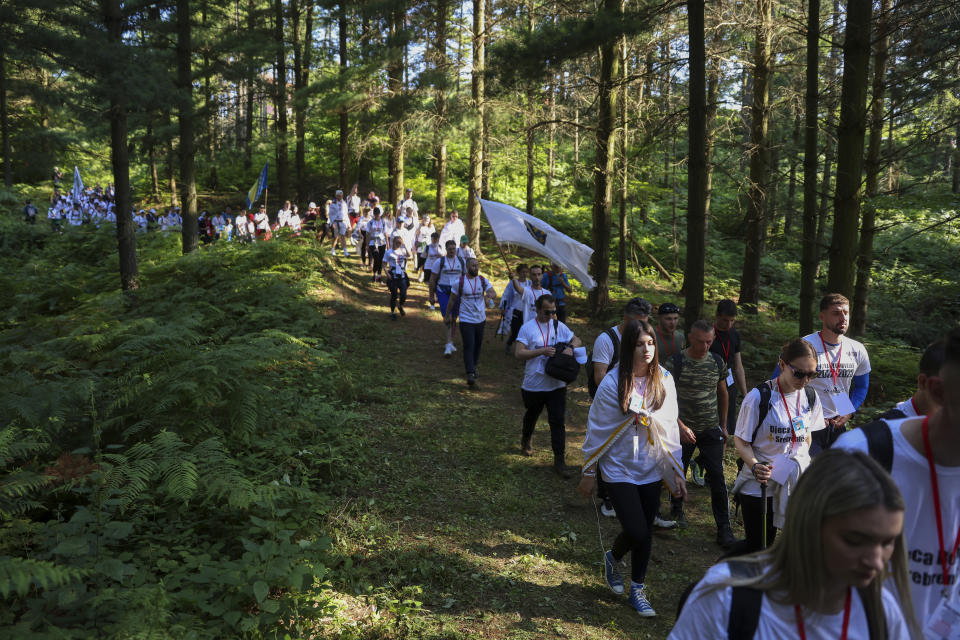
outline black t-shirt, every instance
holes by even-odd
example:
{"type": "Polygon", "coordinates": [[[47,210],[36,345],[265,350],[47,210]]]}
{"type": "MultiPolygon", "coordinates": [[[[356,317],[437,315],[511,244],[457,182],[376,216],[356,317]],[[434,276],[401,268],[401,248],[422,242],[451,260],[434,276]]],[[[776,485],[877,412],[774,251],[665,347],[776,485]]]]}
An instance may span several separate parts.
{"type": "Polygon", "coordinates": [[[727,366],[730,366],[730,360],[734,354],[741,352],[741,339],[736,328],[731,328],[728,332],[720,331],[715,329],[715,338],[710,348],[711,351],[721,356],[727,366]]]}

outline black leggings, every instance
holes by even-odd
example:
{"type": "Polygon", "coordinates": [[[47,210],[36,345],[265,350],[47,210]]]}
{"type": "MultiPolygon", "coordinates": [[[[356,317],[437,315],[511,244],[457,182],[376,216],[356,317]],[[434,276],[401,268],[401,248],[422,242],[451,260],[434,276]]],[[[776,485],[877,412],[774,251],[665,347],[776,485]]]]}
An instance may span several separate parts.
{"type": "Polygon", "coordinates": [[[386,281],[390,292],[390,308],[392,313],[398,307],[402,309],[406,301],[408,286],[409,288],[409,280],[405,273],[402,277],[392,276],[386,281]]]}
{"type": "Polygon", "coordinates": [[[521,310],[514,310],[511,318],[510,329],[510,334],[506,344],[511,345],[516,341],[519,331],[523,324],[523,315],[521,310]]]}
{"type": "Polygon", "coordinates": [[[628,551],[632,552],[631,580],[643,584],[651,553],[652,543],[652,524],[658,508],[661,482],[658,481],[641,485],[616,482],[606,482],[607,490],[623,529],[613,543],[612,554],[616,560],[622,559],[628,551]]]}
{"type": "Polygon", "coordinates": [[[378,276],[382,274],[383,259],[385,254],[386,249],[385,245],[377,247],[370,246],[370,253],[373,264],[373,273],[378,276]]]}
{"type": "MultiPolygon", "coordinates": [[[[745,540],[737,547],[737,553],[751,553],[762,549],[762,528],[763,522],[762,501],[760,497],[750,496],[741,494],[739,498],[742,512],[745,535],[745,540]]],[[[767,527],[766,540],[768,548],[772,543],[777,531],[773,525],[773,498],[767,496],[767,527]]]]}
{"type": "Polygon", "coordinates": [[[544,407],[547,407],[548,420],[551,432],[551,445],[555,456],[563,456],[565,452],[565,426],[564,422],[565,414],[566,386],[550,391],[530,391],[521,389],[523,402],[526,409],[523,419],[522,435],[524,439],[531,438],[538,419],[544,407]]]}
{"type": "Polygon", "coordinates": [[[361,229],[360,255],[362,264],[365,265],[367,264],[368,241],[369,243],[368,235],[367,231],[361,229]]]}

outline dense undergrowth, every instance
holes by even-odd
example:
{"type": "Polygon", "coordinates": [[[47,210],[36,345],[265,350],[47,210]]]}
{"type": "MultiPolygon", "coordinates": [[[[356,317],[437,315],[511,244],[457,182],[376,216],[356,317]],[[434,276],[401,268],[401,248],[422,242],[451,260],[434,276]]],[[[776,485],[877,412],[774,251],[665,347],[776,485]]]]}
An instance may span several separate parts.
{"type": "Polygon", "coordinates": [[[338,487],[349,481],[352,455],[349,373],[342,370],[322,332],[321,311],[306,293],[324,285],[316,252],[306,243],[280,242],[242,247],[225,245],[182,258],[177,235],[137,236],[143,289],[126,295],[118,290],[114,233],[85,227],[57,237],[42,226],[29,227],[7,217],[0,228],[0,282],[5,302],[0,312],[0,459],[4,476],[0,480],[0,636],[23,638],[187,638],[304,636],[331,607],[322,590],[329,571],[322,523],[338,487]]]}

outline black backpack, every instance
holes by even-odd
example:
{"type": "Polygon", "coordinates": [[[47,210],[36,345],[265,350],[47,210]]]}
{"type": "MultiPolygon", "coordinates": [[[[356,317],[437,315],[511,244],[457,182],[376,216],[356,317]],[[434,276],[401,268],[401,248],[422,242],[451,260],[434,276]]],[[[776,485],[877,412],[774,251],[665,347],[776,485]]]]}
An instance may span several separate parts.
{"type": "MultiPolygon", "coordinates": [[[[761,396],[758,405],[758,419],[751,436],[751,443],[756,440],[757,435],[769,411],[770,400],[772,396],[772,387],[769,380],[759,384],[755,387],[761,396]]],[[[816,402],[816,390],[809,385],[804,388],[808,401],[808,405],[812,408],[816,402]]],[[[737,462],[737,467],[738,473],[742,468],[744,463],[742,459],[738,457],[737,462]]]]}
{"type": "MultiPolygon", "coordinates": [[[[619,362],[620,340],[614,328],[610,328],[605,331],[614,346],[612,360],[607,367],[607,372],[619,362]]],[[[587,385],[590,398],[594,398],[600,381],[595,380],[592,354],[587,364],[587,385]]]]}
{"type": "Polygon", "coordinates": [[[891,473],[894,454],[892,433],[885,419],[896,419],[896,417],[906,417],[903,412],[894,409],[881,415],[880,419],[875,420],[859,427],[864,433],[868,447],[868,454],[875,460],[889,473],[891,473]]]}
{"type": "MultiPolygon", "coordinates": [[[[547,359],[545,366],[544,372],[549,376],[569,384],[574,381],[578,377],[580,366],[573,355],[564,353],[567,348],[572,349],[572,346],[565,342],[558,342],[554,345],[555,349],[555,354],[547,359]]],[[[557,331],[559,322],[555,318],[554,323],[554,330],[557,331]]]]}

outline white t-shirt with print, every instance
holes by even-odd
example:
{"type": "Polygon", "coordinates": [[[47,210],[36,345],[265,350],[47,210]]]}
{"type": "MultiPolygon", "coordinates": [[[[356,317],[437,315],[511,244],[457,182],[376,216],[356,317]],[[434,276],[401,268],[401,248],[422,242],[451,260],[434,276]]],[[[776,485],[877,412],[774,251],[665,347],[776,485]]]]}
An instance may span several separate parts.
{"type": "MultiPolygon", "coordinates": [[[[558,342],[569,342],[574,336],[573,332],[563,323],[557,322],[553,319],[544,324],[534,318],[522,325],[518,334],[517,341],[530,350],[554,345],[558,342]]],[[[521,388],[528,391],[551,391],[566,386],[565,382],[546,375],[544,368],[548,359],[547,355],[540,355],[526,361],[524,375],[521,388]]]]}
{"type": "Polygon", "coordinates": [[[385,226],[382,219],[371,219],[367,225],[367,229],[369,240],[369,245],[373,247],[378,247],[386,244],[386,239],[385,226]]]}
{"type": "MultiPolygon", "coordinates": [[[[939,545],[932,491],[929,464],[924,454],[918,451],[907,441],[902,432],[902,425],[909,423],[920,424],[920,417],[886,421],[892,433],[894,454],[891,474],[903,497],[906,508],[904,520],[904,533],[907,545],[908,568],[913,601],[916,617],[921,623],[933,613],[939,603],[942,589],[942,566],[939,560],[939,545]]],[[[951,550],[960,526],[960,503],[956,500],[960,493],[960,468],[936,465],[945,543],[951,550]]],[[[869,452],[866,438],[861,429],[852,429],[839,437],[832,447],[869,452]]],[[[960,560],[956,560],[951,570],[951,585],[957,579],[960,560]]]]}
{"type": "Polygon", "coordinates": [[[335,200],[330,203],[329,210],[329,218],[330,222],[346,221],[347,217],[347,206],[345,201],[337,201],[335,200]]]}
{"type": "MultiPolygon", "coordinates": [[[[822,406],[817,396],[812,407],[808,404],[806,392],[802,390],[785,393],[782,399],[775,383],[771,394],[767,413],[754,441],[753,433],[757,426],[760,392],[755,388],[749,391],[742,402],[736,424],[735,436],[751,444],[757,459],[766,462],[771,462],[780,455],[796,460],[802,472],[810,465],[809,446],[806,441],[808,434],[825,428],[822,406]],[[793,444],[791,420],[799,414],[805,427],[802,433],[797,433],[797,443],[793,444]],[[789,417],[784,402],[784,398],[789,408],[789,417]]],[[[740,471],[738,480],[746,481],[741,491],[744,495],[761,497],[761,488],[748,465],[744,464],[740,471]]]]}
{"type": "Polygon", "coordinates": [[[431,235],[435,232],[435,228],[433,224],[425,225],[421,225],[417,227],[416,236],[416,241],[418,253],[422,253],[421,248],[425,249],[431,242],[431,235]]]}
{"type": "Polygon", "coordinates": [[[802,338],[812,345],[817,353],[817,370],[818,376],[809,383],[816,390],[823,405],[824,418],[831,418],[839,415],[832,397],[834,382],[831,372],[831,365],[838,374],[836,383],[841,392],[849,395],[853,377],[869,373],[871,369],[868,355],[863,343],[840,335],[840,341],[836,346],[821,340],[820,332],[815,332],[802,338]],[[823,347],[826,346],[826,355],[823,347]]]}
{"type": "Polygon", "coordinates": [[[394,277],[406,275],[406,264],[410,254],[402,247],[397,250],[389,249],[384,256],[384,263],[387,267],[388,273],[394,277]]]}
{"type": "Polygon", "coordinates": [[[525,286],[523,292],[521,304],[521,308],[523,311],[523,319],[525,323],[536,317],[537,314],[535,302],[540,296],[551,293],[546,289],[542,288],[534,290],[531,286],[525,286]]]}
{"type": "MultiPolygon", "coordinates": [[[[609,365],[613,360],[615,352],[614,345],[607,332],[608,331],[604,331],[596,338],[593,346],[592,359],[593,363],[600,363],[609,365]]],[[[623,339],[618,325],[612,327],[618,339],[623,339]]]]}
{"type": "Polygon", "coordinates": [[[484,296],[487,291],[493,290],[491,283],[481,275],[472,278],[467,276],[458,281],[453,288],[453,293],[457,294],[460,301],[459,312],[460,322],[470,324],[482,323],[486,320],[486,305],[484,296]],[[460,285],[462,281],[462,289],[460,285]]]}
{"type": "Polygon", "coordinates": [[[439,274],[437,282],[438,286],[448,286],[452,288],[458,284],[461,274],[466,273],[464,262],[458,257],[449,258],[445,255],[431,262],[428,267],[432,274],[439,274]]]}
{"type": "MultiPolygon", "coordinates": [[[[724,586],[716,587],[730,578],[730,567],[724,562],[710,568],[690,594],[675,625],[668,636],[668,640],[726,640],[728,636],[727,623],[731,609],[732,587],[724,586]]],[[[759,639],[799,638],[794,604],[781,604],[774,601],[765,594],[762,598],[757,630],[754,636],[759,639]]],[[[840,637],[845,612],[841,609],[838,613],[829,615],[805,611],[803,622],[807,640],[835,640],[840,637]]],[[[889,640],[909,640],[909,632],[895,594],[884,588],[882,600],[889,640]]],[[[870,634],[866,614],[858,592],[855,588],[852,592],[850,615],[847,638],[851,640],[870,640],[870,634]]]]}

